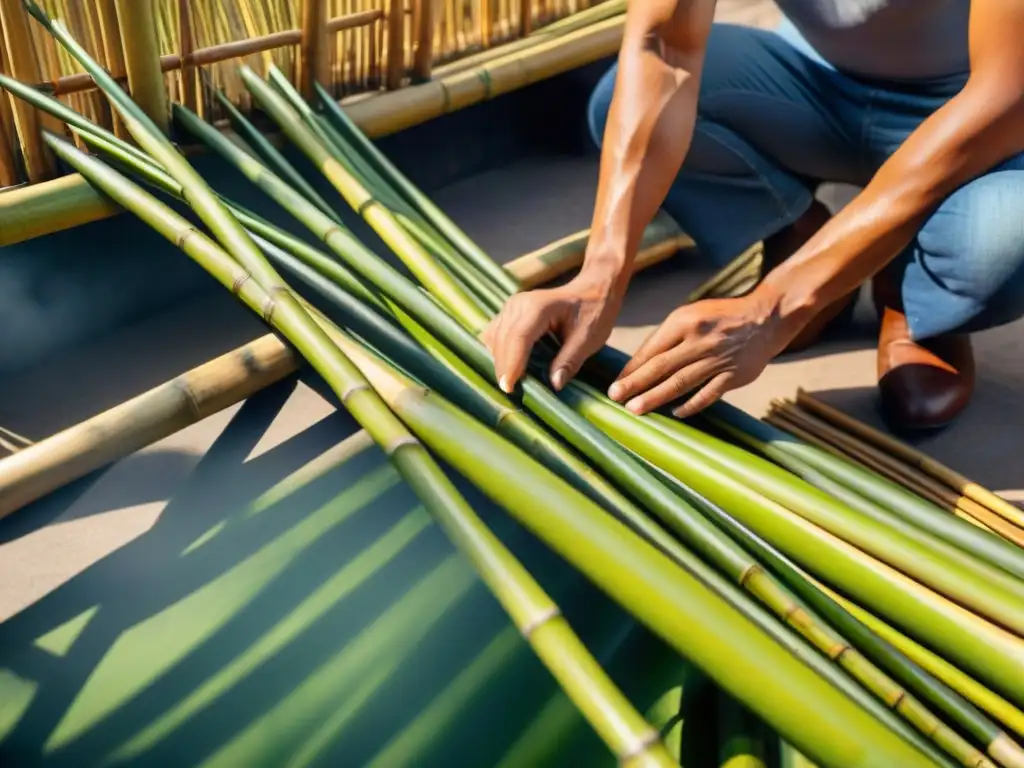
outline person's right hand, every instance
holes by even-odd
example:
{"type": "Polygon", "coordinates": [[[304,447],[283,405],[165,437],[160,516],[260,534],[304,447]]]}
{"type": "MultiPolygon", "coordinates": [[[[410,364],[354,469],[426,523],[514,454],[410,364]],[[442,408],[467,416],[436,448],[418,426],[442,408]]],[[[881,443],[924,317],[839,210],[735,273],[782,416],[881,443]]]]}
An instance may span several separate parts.
{"type": "Polygon", "coordinates": [[[609,337],[622,303],[624,288],[607,279],[583,271],[564,286],[549,289],[540,289],[513,295],[480,336],[494,357],[496,376],[503,391],[510,394],[524,373],[534,344],[545,334],[552,332],[561,340],[562,346],[551,365],[549,376],[555,389],[560,390],[577,374],[586,359],[601,349],[609,337]]]}

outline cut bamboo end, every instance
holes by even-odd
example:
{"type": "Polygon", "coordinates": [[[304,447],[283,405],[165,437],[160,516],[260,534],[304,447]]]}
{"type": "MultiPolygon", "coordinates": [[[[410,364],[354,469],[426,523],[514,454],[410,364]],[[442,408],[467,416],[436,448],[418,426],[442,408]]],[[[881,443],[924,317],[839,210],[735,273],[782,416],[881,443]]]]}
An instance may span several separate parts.
{"type": "Polygon", "coordinates": [[[169,99],[160,59],[159,38],[154,4],[135,0],[116,0],[116,5],[129,88],[133,100],[165,134],[169,131],[170,117],[169,99]]]}

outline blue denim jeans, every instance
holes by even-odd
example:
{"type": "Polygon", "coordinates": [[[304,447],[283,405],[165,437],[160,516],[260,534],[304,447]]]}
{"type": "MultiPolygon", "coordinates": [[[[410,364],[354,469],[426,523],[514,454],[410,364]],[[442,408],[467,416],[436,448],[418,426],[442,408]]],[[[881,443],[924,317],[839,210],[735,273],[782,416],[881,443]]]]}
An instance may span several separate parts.
{"type": "MultiPolygon", "coordinates": [[[[842,182],[863,186],[918,125],[963,87],[964,79],[910,86],[859,80],[838,72],[822,60],[788,23],[776,32],[719,24],[712,29],[702,81],[695,134],[685,163],[663,206],[713,261],[722,265],[754,243],[777,232],[807,212],[819,182],[842,182]]],[[[904,308],[913,338],[922,339],[949,332],[970,332],[1010,322],[1024,314],[1024,155],[1020,155],[956,190],[932,214],[894,266],[901,282],[904,308]]],[[[600,145],[614,86],[615,67],[602,78],[591,97],[588,118],[592,137],[600,145]]]]}

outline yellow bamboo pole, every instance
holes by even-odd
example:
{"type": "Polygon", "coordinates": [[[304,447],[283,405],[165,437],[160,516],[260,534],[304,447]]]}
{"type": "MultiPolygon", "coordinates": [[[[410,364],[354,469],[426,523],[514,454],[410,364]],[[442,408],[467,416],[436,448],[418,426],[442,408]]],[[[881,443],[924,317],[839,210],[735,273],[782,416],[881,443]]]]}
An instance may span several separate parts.
{"type": "Polygon", "coordinates": [[[435,20],[434,10],[435,0],[416,0],[416,22],[415,29],[416,39],[413,68],[413,76],[416,81],[423,81],[430,80],[434,54],[435,20]]]}
{"type": "Polygon", "coordinates": [[[149,117],[166,133],[169,128],[170,115],[168,95],[160,60],[159,38],[157,31],[157,19],[153,2],[134,0],[115,0],[120,29],[129,88],[132,98],[149,117]]]}
{"type": "MultiPolygon", "coordinates": [[[[14,151],[14,143],[16,136],[16,129],[10,101],[7,95],[0,94],[0,188],[16,185],[20,180],[19,168],[14,151]]],[[[5,63],[6,55],[3,40],[2,22],[0,22],[0,73],[9,73],[5,63]]]]}
{"type": "Polygon", "coordinates": [[[299,88],[304,97],[311,100],[314,96],[313,82],[329,83],[329,60],[328,53],[330,41],[327,36],[327,0],[302,0],[301,50],[299,64],[299,88]]]}
{"type": "Polygon", "coordinates": [[[195,48],[194,41],[194,32],[190,4],[189,0],[178,0],[179,44],[182,66],[180,72],[180,77],[182,96],[182,103],[193,112],[197,112],[196,73],[191,63],[191,57],[195,48]]]}
{"type": "MultiPolygon", "coordinates": [[[[32,43],[29,18],[20,0],[0,0],[0,27],[2,27],[8,72],[13,78],[27,82],[37,82],[42,79],[38,61],[32,43]]],[[[26,172],[30,182],[38,182],[54,174],[55,166],[53,158],[43,143],[40,130],[43,126],[60,132],[60,126],[54,121],[40,114],[32,107],[18,100],[12,100],[12,110],[26,172]]]]}
{"type": "MultiPolygon", "coordinates": [[[[274,334],[268,334],[96,416],[37,443],[10,446],[13,454],[0,460],[0,518],[85,475],[236,403],[295,372],[302,360],[274,334]]],[[[524,274],[523,287],[528,289],[539,286],[545,274],[521,266],[534,260],[532,253],[508,263],[505,268],[514,274],[524,274]]],[[[673,230],[666,227],[655,232],[662,242],[653,236],[647,250],[653,251],[678,237],[673,230]]],[[[642,253],[637,262],[654,263],[642,253]]]]}
{"type": "Polygon", "coordinates": [[[405,68],[404,29],[405,23],[404,0],[388,0],[387,23],[387,50],[385,87],[389,90],[396,90],[401,87],[405,68]]]}

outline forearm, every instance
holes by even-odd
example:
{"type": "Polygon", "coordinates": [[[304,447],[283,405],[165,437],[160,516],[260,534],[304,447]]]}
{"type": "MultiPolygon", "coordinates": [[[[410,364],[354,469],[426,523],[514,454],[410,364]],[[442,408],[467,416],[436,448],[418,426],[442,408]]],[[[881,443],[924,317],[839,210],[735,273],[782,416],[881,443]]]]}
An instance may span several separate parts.
{"type": "Polygon", "coordinates": [[[792,317],[796,325],[850,292],[886,267],[914,238],[927,217],[952,191],[1024,149],[1022,114],[1019,97],[984,83],[971,85],[922,124],[893,156],[885,163],[864,191],[815,235],[794,256],[768,276],[759,290],[772,296],[782,317],[792,317]]]}
{"type": "Polygon", "coordinates": [[[705,45],[715,2],[692,0],[671,6],[671,12],[657,24],[649,17],[645,27],[636,19],[624,39],[615,86],[602,145],[598,189],[584,270],[612,280],[627,281],[645,228],[657,213],[678,173],[689,148],[696,118],[699,83],[705,45]]]}

